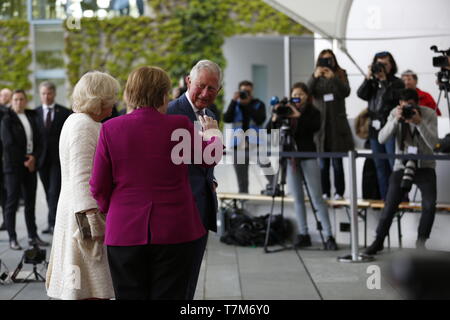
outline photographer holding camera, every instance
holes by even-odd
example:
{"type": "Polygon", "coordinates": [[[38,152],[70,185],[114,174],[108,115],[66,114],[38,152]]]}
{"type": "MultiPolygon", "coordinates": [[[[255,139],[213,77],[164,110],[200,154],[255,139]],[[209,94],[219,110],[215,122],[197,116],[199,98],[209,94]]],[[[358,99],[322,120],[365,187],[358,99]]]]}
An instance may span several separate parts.
{"type": "MultiPolygon", "coordinates": [[[[253,129],[257,132],[266,119],[266,113],[265,104],[260,100],[253,97],[253,83],[249,81],[241,81],[238,86],[239,91],[234,93],[233,97],[224,116],[224,123],[233,123],[233,129],[236,130],[242,129],[245,133],[248,129],[253,129]]],[[[258,137],[249,137],[249,139],[238,141],[233,138],[232,145],[236,153],[245,152],[245,163],[241,164],[235,163],[234,165],[238,182],[239,189],[239,193],[248,193],[248,186],[249,148],[258,146],[258,137]]],[[[271,180],[268,175],[266,177],[270,184],[271,180]]]]}
{"type": "MultiPolygon", "coordinates": [[[[332,50],[326,49],[319,54],[315,71],[308,82],[308,86],[311,92],[314,104],[321,113],[321,124],[320,129],[315,136],[315,141],[319,152],[347,152],[355,147],[350,127],[347,120],[345,100],[350,95],[350,89],[346,71],[340,67],[332,50]]],[[[342,158],[331,158],[334,174],[334,182],[335,190],[334,199],[338,200],[343,198],[345,190],[345,179],[342,158]]],[[[330,175],[330,158],[322,158],[320,161],[322,186],[324,197],[330,198],[331,194],[330,175]]]]}
{"type": "MultiPolygon", "coordinates": [[[[429,238],[435,216],[436,196],[436,177],[434,160],[410,160],[396,159],[393,172],[390,178],[385,204],[376,232],[376,239],[367,249],[364,253],[372,255],[383,249],[384,239],[388,233],[394,216],[405,193],[410,191],[412,184],[416,184],[422,194],[422,212],[418,230],[418,237],[416,243],[416,248],[425,248],[425,241],[429,238]]],[[[405,89],[400,92],[400,105],[392,110],[385,126],[380,130],[378,138],[381,144],[391,138],[395,138],[397,154],[433,154],[433,149],[438,140],[436,112],[428,107],[418,106],[419,97],[415,89],[405,89]]]]}
{"type": "MultiPolygon", "coordinates": [[[[404,82],[394,75],[398,72],[397,65],[392,55],[387,51],[376,53],[369,68],[367,76],[357,92],[358,97],[368,102],[368,106],[370,122],[369,127],[369,142],[373,153],[382,153],[395,154],[395,141],[393,138],[384,140],[383,144],[379,143],[378,138],[379,131],[383,128],[392,109],[394,109],[398,104],[399,91],[404,88],[404,82]]],[[[374,158],[376,169],[379,189],[382,199],[385,200],[388,188],[389,179],[394,163],[394,159],[380,159],[374,158]]]]}
{"type": "MultiPolygon", "coordinates": [[[[299,248],[304,247],[308,247],[312,245],[308,231],[303,183],[305,178],[312,203],[318,212],[320,221],[323,226],[326,239],[325,250],[337,250],[338,248],[332,233],[330,221],[328,212],[328,208],[322,197],[321,175],[317,159],[313,158],[309,159],[299,158],[295,158],[288,162],[287,175],[287,182],[295,200],[295,211],[298,222],[298,232],[295,246],[299,248]]],[[[274,106],[272,117],[267,126],[268,130],[281,127],[284,121],[288,120],[290,131],[296,147],[296,151],[303,152],[316,152],[316,146],[313,139],[315,133],[320,129],[321,123],[321,118],[320,111],[311,103],[312,97],[306,84],[299,82],[294,84],[291,90],[291,98],[289,102],[284,100],[274,106]]]]}

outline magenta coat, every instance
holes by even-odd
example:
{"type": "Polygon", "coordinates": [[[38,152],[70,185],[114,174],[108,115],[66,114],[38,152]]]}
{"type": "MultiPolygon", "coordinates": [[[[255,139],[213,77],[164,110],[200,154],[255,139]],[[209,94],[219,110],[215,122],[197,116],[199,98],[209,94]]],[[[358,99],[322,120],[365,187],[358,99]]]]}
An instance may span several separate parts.
{"type": "MultiPolygon", "coordinates": [[[[189,183],[188,164],[174,164],[171,158],[172,149],[181,141],[170,141],[173,131],[181,128],[187,130],[192,137],[198,134],[193,125],[187,117],[162,114],[152,107],[136,109],[132,113],[109,120],[102,126],[95,155],[92,174],[90,181],[91,193],[96,200],[101,211],[107,213],[106,225],[105,244],[112,246],[132,246],[149,244],[171,244],[192,241],[203,236],[206,232],[201,221],[189,183]]],[[[208,142],[200,142],[200,151],[208,145],[212,147],[218,143],[222,149],[220,139],[212,139],[208,142]]],[[[194,149],[193,141],[190,150],[194,149]]],[[[215,161],[212,166],[219,161],[215,161]]]]}

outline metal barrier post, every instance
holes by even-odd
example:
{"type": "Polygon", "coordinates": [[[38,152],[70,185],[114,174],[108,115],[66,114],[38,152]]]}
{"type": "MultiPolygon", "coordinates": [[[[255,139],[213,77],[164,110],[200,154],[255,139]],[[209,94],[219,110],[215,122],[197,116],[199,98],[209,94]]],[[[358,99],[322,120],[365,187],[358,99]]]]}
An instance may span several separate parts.
{"type": "Polygon", "coordinates": [[[371,256],[364,255],[359,253],[359,245],[358,222],[357,190],[356,163],[356,151],[349,151],[348,159],[350,193],[351,231],[351,255],[344,256],[338,258],[338,261],[343,262],[367,262],[372,261],[375,259],[371,256]]]}

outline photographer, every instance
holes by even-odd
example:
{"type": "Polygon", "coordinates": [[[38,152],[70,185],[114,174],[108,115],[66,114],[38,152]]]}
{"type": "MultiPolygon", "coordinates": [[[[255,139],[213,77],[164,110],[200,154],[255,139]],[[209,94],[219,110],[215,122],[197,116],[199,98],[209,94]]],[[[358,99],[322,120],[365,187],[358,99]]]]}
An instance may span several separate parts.
{"type": "MultiPolygon", "coordinates": [[[[305,199],[303,188],[303,175],[306,180],[307,185],[311,196],[311,200],[319,215],[319,219],[324,227],[324,231],[326,239],[325,250],[337,250],[338,248],[332,234],[331,226],[328,212],[328,208],[322,197],[322,193],[320,171],[317,159],[295,158],[288,162],[287,175],[287,182],[295,200],[295,211],[298,221],[298,234],[295,244],[298,248],[312,246],[308,230],[306,214],[305,199]]],[[[268,124],[267,129],[271,129],[280,128],[284,118],[288,118],[292,134],[298,152],[316,152],[316,146],[313,139],[315,133],[320,129],[321,123],[320,111],[312,105],[310,93],[306,84],[298,82],[294,84],[291,90],[291,102],[282,107],[281,103],[274,106],[274,112],[271,120],[268,124]],[[280,116],[279,108],[289,108],[287,115],[280,116]]]]}
{"type": "MultiPolygon", "coordinates": [[[[233,129],[236,130],[242,129],[245,133],[248,129],[255,129],[257,133],[261,125],[265,122],[266,114],[265,104],[260,100],[253,97],[253,83],[249,81],[241,81],[238,87],[239,91],[234,93],[233,97],[224,116],[224,123],[233,123],[233,129]]],[[[239,193],[248,193],[248,177],[249,157],[248,152],[251,147],[256,147],[259,139],[250,137],[248,140],[237,141],[233,138],[232,146],[235,150],[235,153],[245,152],[245,163],[241,164],[235,163],[234,165],[238,182],[239,189],[239,193]]],[[[266,176],[270,183],[271,181],[270,176],[266,176]]]]}
{"type": "MultiPolygon", "coordinates": [[[[398,72],[397,65],[392,55],[388,52],[379,52],[374,56],[373,61],[369,68],[367,76],[357,92],[358,97],[368,102],[369,115],[370,119],[369,130],[369,138],[371,149],[373,153],[385,153],[394,154],[395,142],[393,138],[385,140],[383,144],[378,142],[378,135],[381,128],[385,125],[390,112],[398,105],[398,101],[399,91],[404,88],[403,81],[394,75],[398,72]]],[[[382,200],[386,199],[389,177],[392,171],[394,164],[394,159],[378,159],[374,158],[377,173],[378,183],[382,200]]]]}
{"type": "MultiPolygon", "coordinates": [[[[321,113],[322,122],[320,128],[315,137],[315,141],[319,152],[347,152],[355,147],[350,127],[347,120],[345,100],[350,94],[350,89],[346,72],[339,65],[332,50],[326,49],[319,54],[315,71],[308,82],[308,86],[311,92],[314,104],[321,113]]],[[[334,174],[335,193],[334,199],[342,199],[345,191],[345,179],[342,158],[333,158],[332,162],[334,174]]],[[[329,199],[331,195],[330,176],[330,158],[324,158],[320,160],[322,185],[324,196],[329,199]]]]}
{"type": "Polygon", "coordinates": [[[411,70],[407,70],[402,73],[401,78],[404,83],[406,89],[413,89],[417,91],[419,98],[419,105],[431,108],[431,109],[435,110],[438,116],[441,116],[441,112],[432,96],[427,92],[420,90],[417,86],[418,81],[418,77],[416,73],[411,70]]]}
{"type": "MultiPolygon", "coordinates": [[[[422,213],[419,225],[416,248],[425,248],[425,241],[429,238],[435,215],[436,197],[436,177],[434,160],[410,160],[396,159],[393,173],[390,178],[385,204],[376,232],[376,239],[364,253],[369,254],[375,254],[383,249],[384,239],[388,233],[394,216],[405,192],[409,192],[412,184],[416,184],[422,194],[422,213]]],[[[433,148],[438,141],[436,112],[428,107],[423,107],[418,105],[419,98],[417,92],[412,89],[404,89],[400,94],[400,105],[391,111],[386,124],[379,133],[379,142],[383,143],[393,137],[396,143],[396,154],[433,154],[433,148]]]]}

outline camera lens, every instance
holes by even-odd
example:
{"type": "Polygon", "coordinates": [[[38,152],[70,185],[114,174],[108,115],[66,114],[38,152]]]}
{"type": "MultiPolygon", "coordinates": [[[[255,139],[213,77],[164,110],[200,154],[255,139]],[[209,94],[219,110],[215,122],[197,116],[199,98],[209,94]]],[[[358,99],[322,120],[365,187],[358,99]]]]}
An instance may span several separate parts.
{"type": "Polygon", "coordinates": [[[246,91],[240,91],[239,94],[240,99],[243,99],[244,100],[248,98],[248,92],[246,91]]]}

